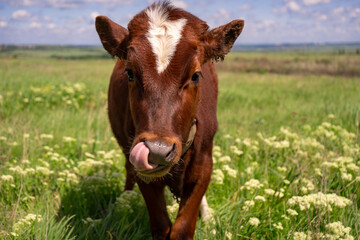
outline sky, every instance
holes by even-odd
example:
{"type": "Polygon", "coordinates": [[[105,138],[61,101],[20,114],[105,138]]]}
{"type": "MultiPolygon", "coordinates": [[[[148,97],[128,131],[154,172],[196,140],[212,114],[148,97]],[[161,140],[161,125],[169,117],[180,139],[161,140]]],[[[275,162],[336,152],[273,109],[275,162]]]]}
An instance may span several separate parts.
{"type": "MultiPolygon", "coordinates": [[[[295,43],[335,43],[360,42],[360,0],[222,0],[218,1],[212,0],[172,0],[174,5],[185,9],[208,23],[211,28],[224,24],[234,19],[245,19],[245,27],[236,44],[272,44],[295,43]]],[[[94,26],[94,20],[97,15],[106,15],[116,22],[125,27],[131,18],[155,0],[0,0],[0,44],[29,44],[70,45],[101,45],[94,26]]]]}

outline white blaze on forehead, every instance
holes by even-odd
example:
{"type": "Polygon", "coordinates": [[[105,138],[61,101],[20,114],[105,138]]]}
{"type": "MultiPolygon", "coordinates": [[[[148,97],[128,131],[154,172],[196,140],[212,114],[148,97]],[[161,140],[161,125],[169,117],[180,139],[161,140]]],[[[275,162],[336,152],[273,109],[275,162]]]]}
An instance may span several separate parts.
{"type": "Polygon", "coordinates": [[[169,64],[175,52],[178,43],[182,35],[182,30],[186,23],[186,19],[179,19],[175,21],[170,21],[168,18],[168,14],[162,5],[158,5],[153,7],[146,10],[146,13],[149,19],[149,23],[150,27],[146,36],[152,47],[153,52],[156,58],[157,70],[159,74],[165,70],[169,64]]]}

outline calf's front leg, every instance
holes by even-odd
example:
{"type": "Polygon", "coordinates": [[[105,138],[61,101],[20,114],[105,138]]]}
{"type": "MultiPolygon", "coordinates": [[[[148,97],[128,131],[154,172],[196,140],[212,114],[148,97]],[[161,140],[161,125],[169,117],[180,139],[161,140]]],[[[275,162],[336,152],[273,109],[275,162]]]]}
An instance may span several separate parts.
{"type": "Polygon", "coordinates": [[[141,180],[138,180],[137,182],[146,203],[150,220],[150,225],[152,237],[157,240],[167,239],[171,228],[171,222],[168,215],[166,207],[166,203],[164,195],[164,189],[165,185],[162,183],[150,182],[152,183],[147,184],[141,180]]]}
{"type": "Polygon", "coordinates": [[[194,164],[185,178],[188,181],[185,181],[184,186],[183,195],[180,202],[179,212],[171,230],[170,237],[171,240],[180,239],[193,239],[195,231],[196,223],[199,213],[201,201],[205,193],[211,178],[212,167],[212,163],[211,154],[203,156],[202,165],[198,165],[194,164]]]}

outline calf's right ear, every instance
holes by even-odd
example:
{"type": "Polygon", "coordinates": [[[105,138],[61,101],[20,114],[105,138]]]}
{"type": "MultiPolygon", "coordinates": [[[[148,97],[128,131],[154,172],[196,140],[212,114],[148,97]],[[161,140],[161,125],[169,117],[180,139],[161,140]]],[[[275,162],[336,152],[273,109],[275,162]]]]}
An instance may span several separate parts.
{"type": "Polygon", "coordinates": [[[95,22],[96,30],[99,36],[103,46],[112,57],[116,56],[122,59],[126,59],[129,34],[128,30],[119,25],[111,20],[105,16],[97,16],[95,22]]]}
{"type": "Polygon", "coordinates": [[[234,20],[226,24],[211,30],[206,33],[204,37],[205,59],[206,61],[211,59],[216,61],[223,60],[226,54],[229,53],[234,43],[242,31],[244,26],[244,20],[238,20],[234,20]]]}

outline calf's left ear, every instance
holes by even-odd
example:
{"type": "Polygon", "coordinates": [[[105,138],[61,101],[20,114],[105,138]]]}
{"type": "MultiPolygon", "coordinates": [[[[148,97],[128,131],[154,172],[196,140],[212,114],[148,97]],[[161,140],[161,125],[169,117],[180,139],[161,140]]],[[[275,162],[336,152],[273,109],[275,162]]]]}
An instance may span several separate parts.
{"type": "Polygon", "coordinates": [[[105,16],[97,16],[95,22],[95,26],[103,46],[112,57],[117,56],[121,59],[126,59],[127,52],[128,38],[129,34],[128,30],[119,25],[111,20],[105,16]]]}
{"type": "Polygon", "coordinates": [[[214,60],[216,61],[223,60],[226,54],[229,53],[233,45],[237,38],[241,33],[244,26],[244,20],[234,20],[229,23],[216,28],[211,30],[206,33],[203,39],[204,45],[205,61],[210,60],[214,60]]]}

